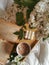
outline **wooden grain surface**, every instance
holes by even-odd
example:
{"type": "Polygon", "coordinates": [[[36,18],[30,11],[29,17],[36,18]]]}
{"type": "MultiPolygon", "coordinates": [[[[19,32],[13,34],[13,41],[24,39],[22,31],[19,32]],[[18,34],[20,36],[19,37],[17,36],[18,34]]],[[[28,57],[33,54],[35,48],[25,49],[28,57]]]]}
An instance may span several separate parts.
{"type": "MultiPolygon", "coordinates": [[[[8,23],[7,21],[0,19],[0,37],[7,40],[8,41],[15,43],[26,42],[31,44],[31,43],[35,41],[35,36],[33,40],[27,40],[25,39],[19,40],[17,35],[13,34],[15,32],[19,30],[20,30],[21,27],[17,26],[16,24],[8,23]]],[[[32,32],[36,32],[38,30],[36,29],[29,29],[28,24],[26,24],[26,30],[31,30],[32,32]]]]}
{"type": "Polygon", "coordinates": [[[0,64],[4,64],[3,65],[7,62],[7,60],[9,57],[14,45],[8,42],[1,39],[0,40],[0,64]]]}

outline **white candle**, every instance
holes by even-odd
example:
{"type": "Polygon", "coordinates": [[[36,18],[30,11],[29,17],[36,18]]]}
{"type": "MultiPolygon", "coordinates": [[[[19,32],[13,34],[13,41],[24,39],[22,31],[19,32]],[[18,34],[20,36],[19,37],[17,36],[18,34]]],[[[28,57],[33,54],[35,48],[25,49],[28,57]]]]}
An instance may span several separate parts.
{"type": "Polygon", "coordinates": [[[25,39],[29,38],[28,37],[29,31],[27,30],[26,32],[25,39]]]}
{"type": "Polygon", "coordinates": [[[31,39],[32,41],[35,36],[35,32],[32,32],[31,39]]]}
{"type": "Polygon", "coordinates": [[[29,31],[28,39],[32,39],[31,38],[32,31],[29,31]]]}

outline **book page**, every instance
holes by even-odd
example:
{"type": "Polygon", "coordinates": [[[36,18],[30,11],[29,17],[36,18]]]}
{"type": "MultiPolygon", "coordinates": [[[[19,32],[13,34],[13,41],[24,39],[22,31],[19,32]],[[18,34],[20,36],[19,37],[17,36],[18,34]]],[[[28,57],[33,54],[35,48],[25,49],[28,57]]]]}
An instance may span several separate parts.
{"type": "Polygon", "coordinates": [[[10,54],[12,50],[13,46],[13,44],[8,43],[0,39],[0,63],[4,65],[9,57],[10,54]]]}

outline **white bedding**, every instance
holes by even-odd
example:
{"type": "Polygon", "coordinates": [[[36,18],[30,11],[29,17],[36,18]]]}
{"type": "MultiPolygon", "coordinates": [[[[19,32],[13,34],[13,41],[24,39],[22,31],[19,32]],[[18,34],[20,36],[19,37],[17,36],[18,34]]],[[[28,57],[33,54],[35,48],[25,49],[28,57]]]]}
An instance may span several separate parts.
{"type": "Polygon", "coordinates": [[[12,4],[13,0],[0,0],[0,9],[5,10],[6,7],[12,4]]]}
{"type": "Polygon", "coordinates": [[[5,16],[5,11],[6,7],[10,6],[13,2],[13,0],[0,0],[0,16],[1,18],[4,14],[5,16]]]}
{"type": "Polygon", "coordinates": [[[49,65],[49,39],[48,39],[44,41],[41,39],[39,39],[41,40],[37,43],[28,56],[25,61],[25,63],[24,65],[27,65],[26,63],[28,63],[28,65],[44,65],[49,65]]]}

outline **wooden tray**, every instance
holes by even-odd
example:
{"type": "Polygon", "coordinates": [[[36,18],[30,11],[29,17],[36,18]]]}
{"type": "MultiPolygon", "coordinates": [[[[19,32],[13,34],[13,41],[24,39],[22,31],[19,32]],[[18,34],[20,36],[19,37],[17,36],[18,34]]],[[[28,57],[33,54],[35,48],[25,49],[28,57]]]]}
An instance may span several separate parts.
{"type": "MultiPolygon", "coordinates": [[[[15,45],[16,43],[16,46],[20,43],[23,42],[28,43],[31,47],[32,48],[33,48],[37,41],[35,35],[33,39],[34,40],[27,40],[25,39],[19,40],[17,35],[13,34],[15,31],[16,33],[16,31],[21,29],[21,27],[20,27],[15,24],[9,23],[6,21],[2,19],[0,19],[0,38],[4,39],[11,43],[15,45]]],[[[28,24],[24,24],[26,25],[26,30],[31,30],[32,32],[36,32],[38,30],[36,29],[29,29],[28,24]]],[[[15,46],[12,51],[11,53],[13,52],[17,52],[14,50],[16,48],[15,46]]]]}

